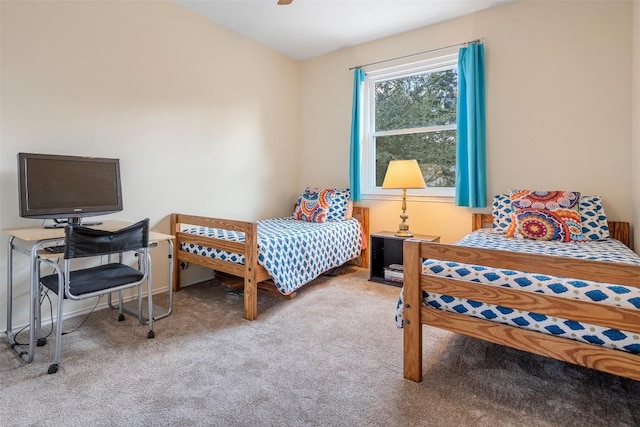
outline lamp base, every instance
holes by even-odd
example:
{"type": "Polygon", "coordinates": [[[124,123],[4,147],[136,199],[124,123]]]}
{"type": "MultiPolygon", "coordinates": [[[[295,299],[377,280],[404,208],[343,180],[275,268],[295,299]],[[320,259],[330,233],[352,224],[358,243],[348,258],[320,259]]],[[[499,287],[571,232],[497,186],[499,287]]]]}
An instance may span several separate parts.
{"type": "Polygon", "coordinates": [[[408,230],[398,230],[395,234],[395,236],[400,237],[413,237],[413,233],[408,230]]]}
{"type": "Polygon", "coordinates": [[[400,216],[402,220],[396,233],[395,232],[395,236],[400,237],[412,237],[413,235],[411,231],[409,230],[409,226],[407,222],[405,221],[408,219],[408,215],[403,210],[403,214],[401,215],[400,216]]]}
{"type": "Polygon", "coordinates": [[[401,221],[398,230],[395,234],[395,236],[400,237],[412,237],[413,235],[409,230],[409,226],[407,222],[408,216],[406,213],[406,189],[403,189],[402,206],[402,214],[400,215],[401,221]]]}

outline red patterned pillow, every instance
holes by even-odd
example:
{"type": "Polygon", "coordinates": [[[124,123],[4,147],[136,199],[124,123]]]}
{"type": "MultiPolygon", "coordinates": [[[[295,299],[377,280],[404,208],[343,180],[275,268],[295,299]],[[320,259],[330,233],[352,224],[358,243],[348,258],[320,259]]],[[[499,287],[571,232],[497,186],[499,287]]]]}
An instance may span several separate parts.
{"type": "Polygon", "coordinates": [[[335,192],[333,189],[325,189],[315,192],[309,192],[305,191],[300,197],[296,206],[293,216],[294,219],[310,222],[324,223],[327,219],[327,215],[335,192]]]}
{"type": "Polygon", "coordinates": [[[345,220],[348,207],[348,203],[350,198],[350,190],[348,189],[327,188],[307,187],[304,193],[318,193],[324,191],[326,196],[329,201],[329,209],[326,217],[326,221],[340,221],[345,220]]]}
{"type": "Polygon", "coordinates": [[[567,242],[572,241],[583,241],[581,218],[578,207],[580,198],[580,192],[564,191],[546,191],[512,190],[510,197],[514,211],[511,224],[504,234],[508,237],[522,237],[540,240],[554,240],[567,242]]]}

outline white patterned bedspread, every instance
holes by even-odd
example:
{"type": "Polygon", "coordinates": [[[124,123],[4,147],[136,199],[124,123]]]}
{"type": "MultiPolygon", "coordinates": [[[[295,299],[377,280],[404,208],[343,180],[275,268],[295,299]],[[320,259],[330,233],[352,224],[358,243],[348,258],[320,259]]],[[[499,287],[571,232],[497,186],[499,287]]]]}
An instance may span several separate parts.
{"type": "MultiPolygon", "coordinates": [[[[346,262],[360,255],[363,244],[362,227],[357,219],[319,223],[307,222],[285,217],[257,221],[258,237],[258,263],[265,268],[282,294],[287,295],[329,270],[342,265],[346,262]]],[[[239,242],[244,242],[245,238],[244,233],[235,231],[214,228],[183,225],[182,232],[201,235],[239,242]]],[[[193,253],[244,265],[244,255],[190,244],[182,244],[181,249],[193,253]]]]}
{"type": "MultiPolygon", "coordinates": [[[[640,292],[637,288],[507,270],[460,263],[428,259],[423,262],[422,274],[459,278],[489,285],[515,288],[525,291],[534,292],[622,307],[640,309],[640,292]]],[[[525,312],[495,305],[460,299],[445,295],[424,292],[423,301],[432,307],[527,329],[630,352],[640,354],[640,338],[638,334],[530,312],[525,312]]],[[[620,242],[614,239],[586,242],[563,242],[508,238],[489,229],[482,229],[467,235],[456,245],[561,256],[584,259],[632,264],[640,264],[640,257],[620,242]]],[[[400,328],[403,324],[403,293],[401,292],[396,311],[396,323],[400,328]]]]}

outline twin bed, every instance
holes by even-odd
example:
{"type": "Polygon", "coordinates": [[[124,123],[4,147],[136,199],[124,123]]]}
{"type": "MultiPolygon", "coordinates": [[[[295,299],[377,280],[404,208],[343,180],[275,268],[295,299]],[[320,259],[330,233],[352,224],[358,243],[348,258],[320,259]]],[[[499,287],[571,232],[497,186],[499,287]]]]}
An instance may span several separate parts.
{"type": "MultiPolygon", "coordinates": [[[[309,188],[300,197],[294,216],[250,222],[181,214],[171,214],[171,228],[176,240],[174,247],[174,266],[185,263],[207,267],[221,273],[237,278],[243,282],[244,304],[244,318],[250,320],[257,319],[257,297],[259,289],[279,295],[291,297],[302,286],[324,273],[351,261],[364,268],[368,268],[368,208],[349,205],[349,212],[341,212],[336,216],[326,207],[329,217],[318,215],[318,192],[311,191],[311,200],[302,201],[302,197],[309,193],[309,188]]],[[[174,270],[174,290],[180,290],[180,270],[177,266],[174,270]]],[[[321,192],[320,201],[328,196],[321,192]]],[[[345,206],[346,197],[340,204],[341,208],[345,206]]]]}
{"type": "Polygon", "coordinates": [[[429,325],[511,347],[640,381],[640,258],[628,248],[630,244],[629,223],[606,221],[603,210],[591,218],[583,214],[583,226],[600,216],[600,224],[591,229],[583,228],[585,235],[596,234],[581,241],[541,241],[532,239],[506,237],[499,223],[506,218],[496,211],[494,201],[494,214],[473,214],[472,233],[453,245],[406,240],[404,244],[404,285],[397,307],[396,321],[404,330],[404,377],[417,382],[422,381],[422,325],[429,325]]]}

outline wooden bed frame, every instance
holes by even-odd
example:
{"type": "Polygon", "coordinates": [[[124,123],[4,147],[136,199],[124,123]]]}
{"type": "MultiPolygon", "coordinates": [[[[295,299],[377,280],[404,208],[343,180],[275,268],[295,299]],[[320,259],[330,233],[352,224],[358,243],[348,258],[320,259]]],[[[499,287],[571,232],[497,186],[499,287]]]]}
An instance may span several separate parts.
{"type": "MultiPolygon", "coordinates": [[[[257,232],[257,223],[174,213],[171,217],[171,227],[172,233],[175,237],[174,252],[174,266],[173,277],[174,291],[179,291],[181,287],[180,278],[180,262],[207,267],[221,273],[238,278],[243,281],[244,299],[244,318],[248,320],[255,320],[257,316],[257,293],[259,289],[282,296],[277,290],[265,268],[258,265],[257,232]],[[180,231],[181,224],[210,227],[243,232],[245,236],[245,243],[229,241],[215,238],[184,233],[180,231]],[[191,253],[181,250],[182,243],[190,243],[216,249],[237,253],[245,256],[245,264],[243,265],[191,253]]],[[[361,224],[366,242],[366,247],[357,259],[359,267],[368,268],[369,258],[369,209],[365,207],[353,207],[353,215],[361,224]]]]}
{"type": "MultiPolygon", "coordinates": [[[[416,382],[422,381],[422,325],[426,324],[503,345],[640,381],[640,355],[602,347],[454,313],[447,312],[427,306],[422,302],[422,291],[430,291],[455,297],[502,305],[517,309],[570,319],[632,332],[640,334],[640,310],[608,306],[508,288],[481,285],[457,279],[436,277],[421,274],[422,260],[428,258],[467,263],[472,262],[479,265],[603,282],[633,287],[640,287],[640,266],[564,258],[550,255],[538,255],[424,242],[411,239],[404,242],[404,377],[416,382]]],[[[629,223],[609,221],[610,236],[630,245],[629,223]]],[[[472,230],[492,223],[491,214],[473,214],[472,230]]]]}

